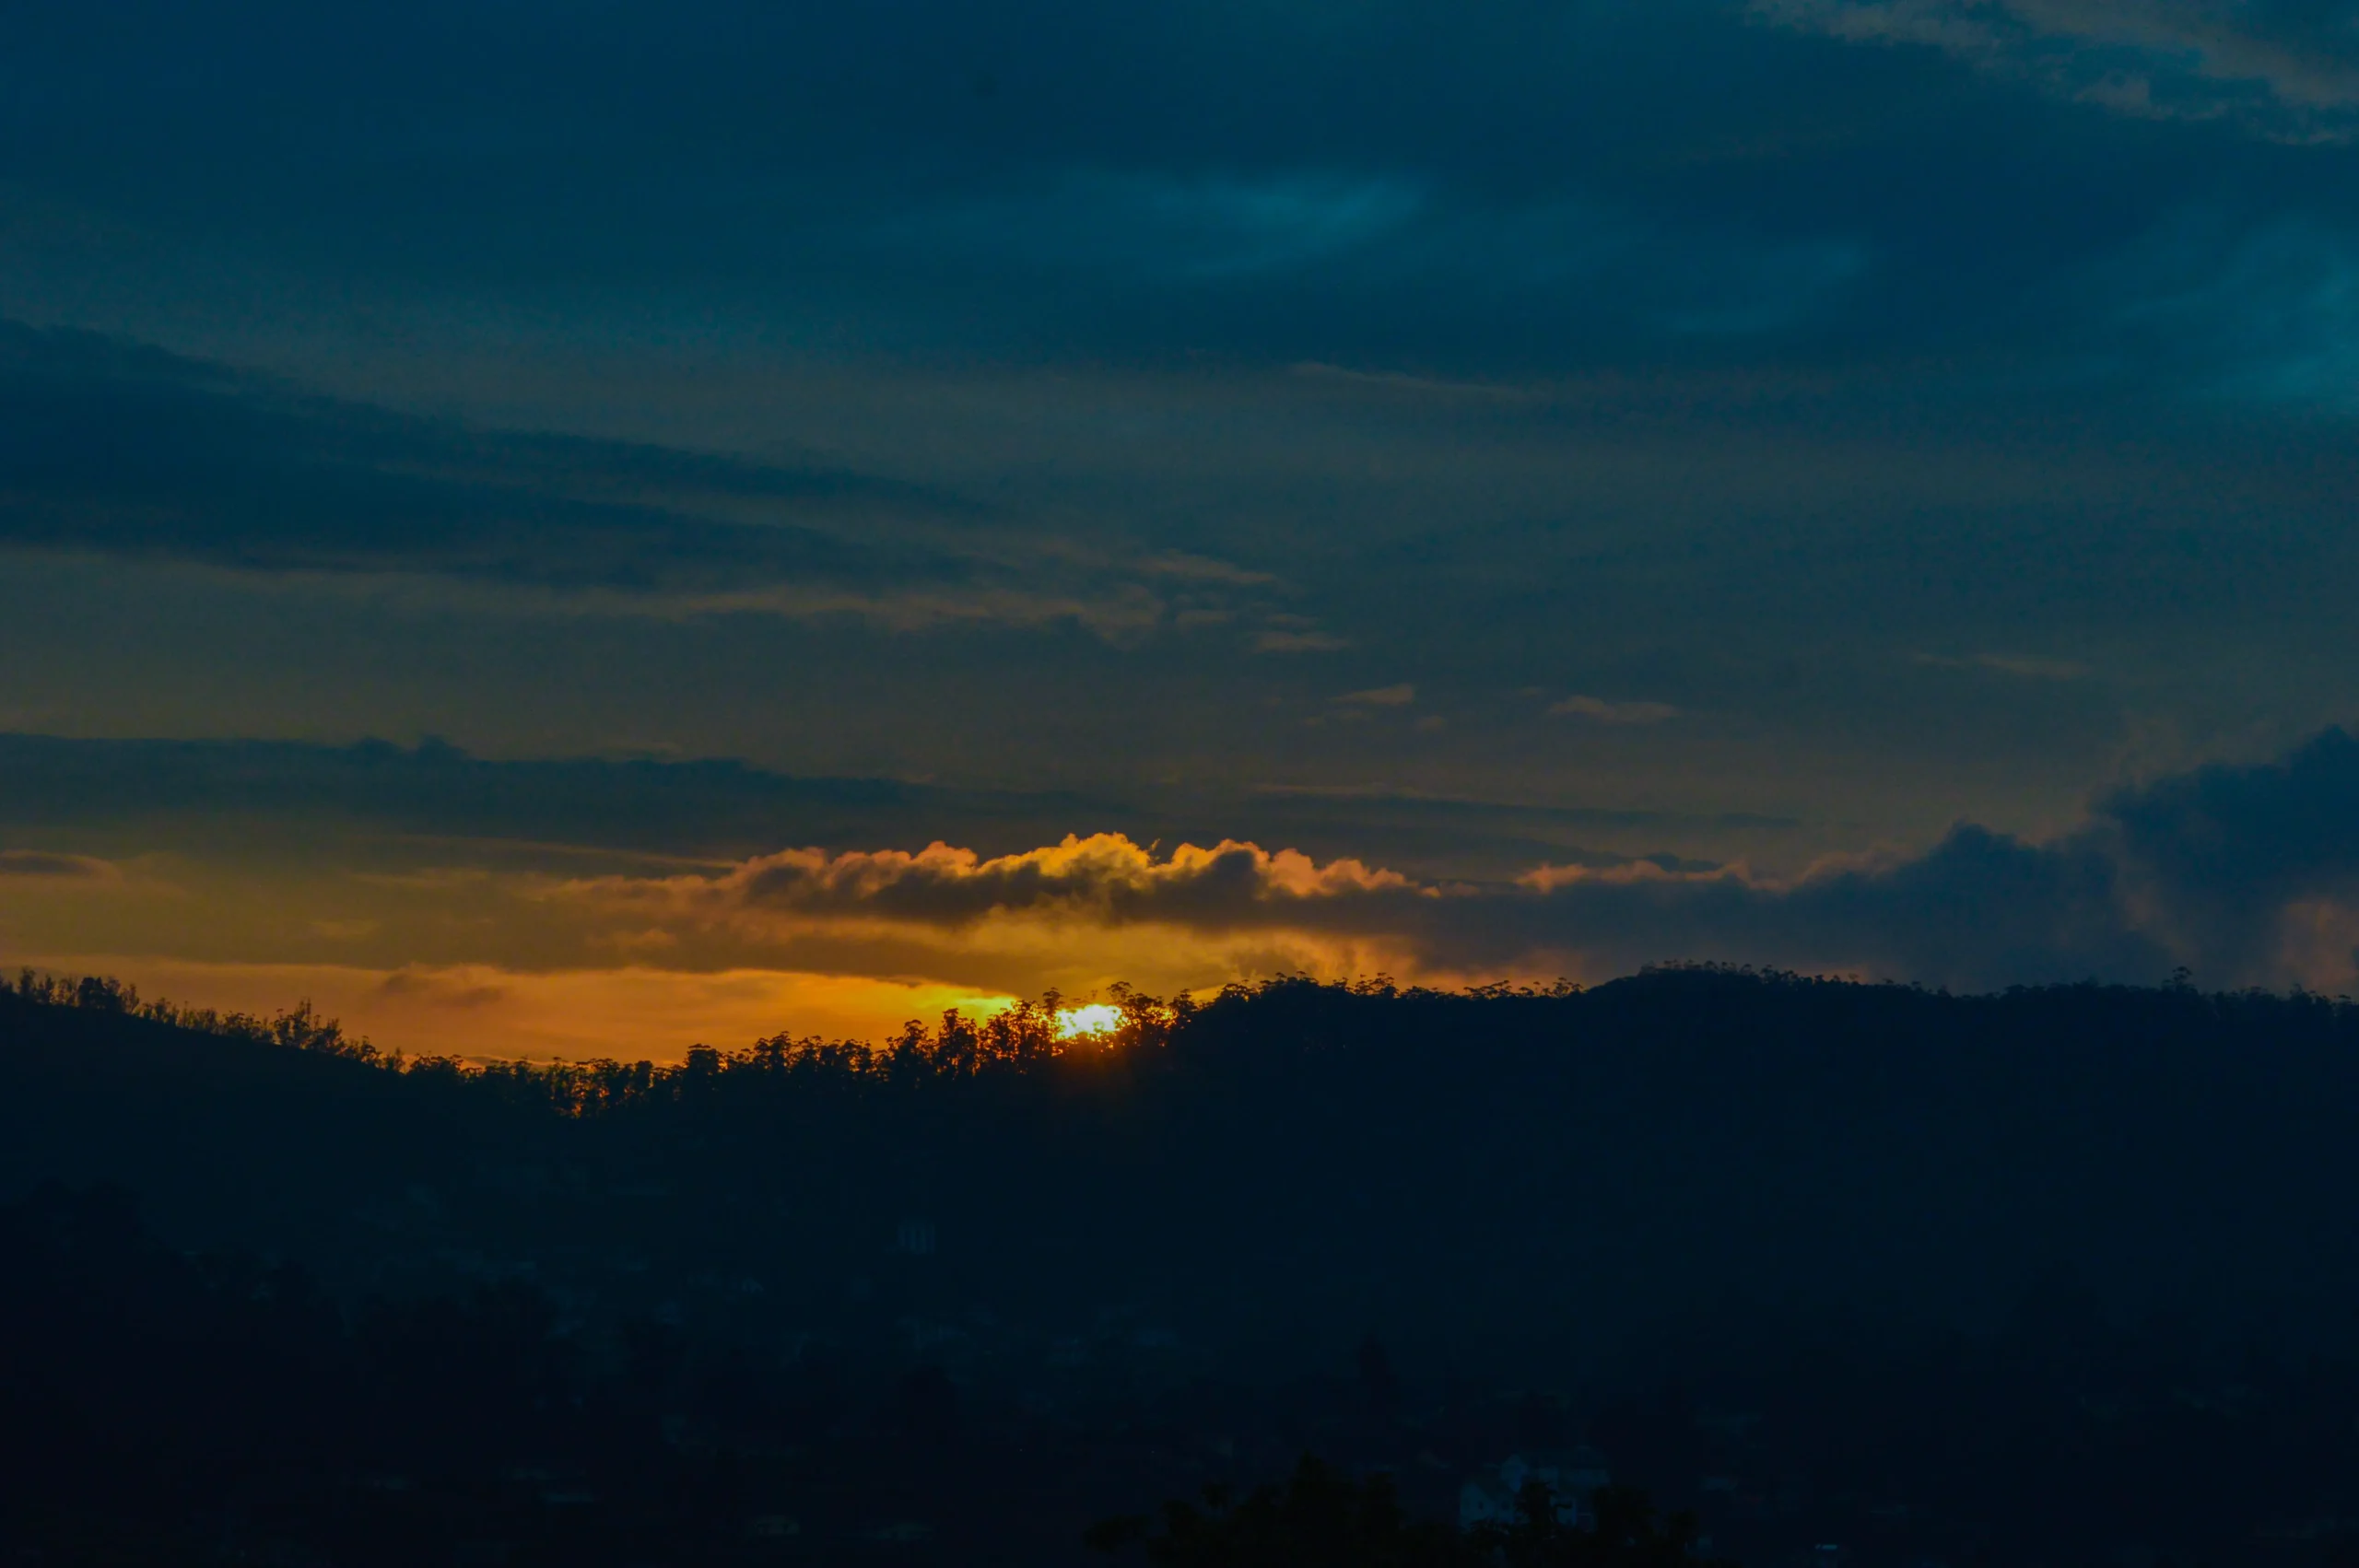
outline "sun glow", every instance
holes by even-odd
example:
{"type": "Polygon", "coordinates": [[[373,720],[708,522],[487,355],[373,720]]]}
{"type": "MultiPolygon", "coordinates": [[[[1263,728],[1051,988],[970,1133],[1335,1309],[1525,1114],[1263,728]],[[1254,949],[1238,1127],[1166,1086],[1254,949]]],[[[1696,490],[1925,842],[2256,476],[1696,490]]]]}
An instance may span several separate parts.
{"type": "Polygon", "coordinates": [[[1115,1034],[1121,1026],[1123,1016],[1120,1008],[1107,1004],[1091,1004],[1060,1011],[1056,1015],[1056,1036],[1061,1040],[1086,1039],[1102,1039],[1115,1034]]]}

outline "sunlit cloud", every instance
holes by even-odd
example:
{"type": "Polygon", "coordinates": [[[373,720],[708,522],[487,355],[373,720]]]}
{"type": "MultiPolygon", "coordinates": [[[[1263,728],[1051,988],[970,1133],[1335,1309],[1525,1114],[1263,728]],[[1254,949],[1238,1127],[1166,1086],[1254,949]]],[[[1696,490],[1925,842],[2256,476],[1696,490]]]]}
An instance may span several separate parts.
{"type": "Polygon", "coordinates": [[[610,912],[636,926],[680,923],[755,942],[805,942],[823,930],[909,930],[946,950],[1038,954],[1061,945],[1109,965],[1168,944],[1153,965],[1166,984],[1197,963],[1197,985],[1237,977],[1238,950],[1256,943],[1291,946],[1309,968],[1331,968],[1344,947],[1381,947],[1402,975],[1599,977],[1662,959],[1707,957],[1879,974],[1976,988],[2030,979],[2158,978],[2182,960],[2237,981],[2320,980],[2318,931],[2333,925],[2308,907],[2359,907],[2359,848],[2341,813],[2359,808],[2359,743],[2335,731],[2273,767],[2203,770],[2098,800],[2083,825],[2040,842],[1962,824],[1928,849],[1831,856],[1791,876],[1763,875],[1741,864],[1678,869],[1659,860],[1540,865],[1508,882],[1427,881],[1344,857],[1322,862],[1299,852],[1231,841],[1158,853],[1116,834],[1071,838],[1036,851],[990,858],[937,843],[918,853],[795,851],[758,858],[720,875],[594,879],[551,884],[540,896],[610,912]]]}
{"type": "Polygon", "coordinates": [[[17,849],[0,866],[0,962],[112,972],[193,1003],[266,1011],[306,996],[391,1046],[487,1054],[662,1053],[788,1028],[874,1036],[947,1007],[986,1009],[1049,990],[1086,998],[1123,980],[1160,996],[1294,973],[1340,979],[1382,973],[1422,985],[1606,979],[1656,961],[1703,958],[1911,979],[1970,989],[2083,977],[2154,981],[2186,963],[2209,983],[2351,987],[2359,909],[2359,741],[2331,731],[2272,765],[2204,767],[2097,797],[2078,826],[2036,840],[1962,824],[1929,846],[1829,856],[1789,872],[1675,858],[1548,857],[1508,875],[1459,877],[1237,839],[1168,847],[1104,832],[998,854],[937,841],[917,850],[794,848],[731,860],[620,854],[594,875],[568,872],[579,856],[493,840],[436,839],[431,863],[371,871],[313,862],[362,846],[323,837],[276,869],[181,857],[147,862],[100,900],[102,857],[17,849]]]}
{"type": "Polygon", "coordinates": [[[529,896],[640,928],[662,925],[783,954],[827,945],[841,964],[865,945],[905,964],[986,964],[997,972],[1108,979],[1143,964],[1155,984],[1189,989],[1287,969],[1338,977],[1379,966],[1402,977],[1449,984],[1471,978],[1601,978],[1672,957],[1755,958],[1816,969],[1869,968],[1960,984],[2167,970],[2164,946],[2138,928],[2124,902],[2119,867],[2100,847],[2071,838],[2046,847],[1964,827],[1925,854],[1837,858],[1790,879],[1761,876],[1742,866],[1676,872],[1655,862],[1540,866],[1508,883],[1428,882],[1345,858],[1321,862],[1297,851],[1230,842],[1157,854],[1116,834],[1071,838],[1034,852],[990,858],[936,843],[923,851],[792,852],[757,858],[724,874],[603,878],[548,883],[529,896]]]}
{"type": "Polygon", "coordinates": [[[742,914],[842,915],[954,928],[1012,913],[1111,926],[1149,923],[1227,925],[1258,907],[1272,924],[1301,907],[1328,902],[1429,895],[1405,876],[1345,858],[1320,863],[1296,850],[1225,840],[1208,848],[1184,844],[1160,857],[1120,834],[1098,834],[1018,854],[988,858],[938,842],[919,852],[789,850],[756,859],[720,877],[609,878],[557,884],[550,896],[697,918],[730,919],[742,914]]]}

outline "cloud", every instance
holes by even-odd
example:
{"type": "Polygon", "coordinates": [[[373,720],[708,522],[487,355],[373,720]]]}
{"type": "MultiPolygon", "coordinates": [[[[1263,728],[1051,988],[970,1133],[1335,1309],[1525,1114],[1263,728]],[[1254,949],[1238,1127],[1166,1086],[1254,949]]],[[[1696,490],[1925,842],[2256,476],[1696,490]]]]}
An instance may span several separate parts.
{"type": "Polygon", "coordinates": [[[1308,170],[1273,170],[1249,175],[1075,168],[1026,189],[967,196],[929,209],[913,211],[864,231],[862,240],[893,253],[955,250],[968,255],[1103,278],[1110,271],[1144,280],[1194,284],[1240,280],[1310,267],[1384,239],[1414,219],[1425,201],[1418,189],[1394,179],[1308,170]]]}
{"type": "Polygon", "coordinates": [[[1829,94],[1711,0],[1662,0],[1631,16],[1591,6],[1520,12],[1405,0],[1379,26],[1341,25],[1325,6],[1107,10],[1057,0],[980,10],[936,0],[786,23],[734,6],[688,3],[675,33],[527,0],[487,23],[470,7],[422,3],[377,26],[323,21],[291,37],[232,6],[162,8],[126,34],[46,28],[0,58],[0,88],[44,111],[0,153],[0,171],[57,208],[59,292],[84,297],[135,272],[129,253],[150,250],[154,271],[182,278],[231,252],[256,296],[293,270],[319,311],[349,331],[354,302],[452,292],[500,322],[572,329],[593,312],[653,334],[904,352],[1064,353],[1098,362],[1142,347],[1449,372],[1448,359],[1528,361],[1534,348],[1640,338],[1685,355],[1696,339],[1752,338],[1824,321],[1869,284],[1878,252],[1857,229],[1741,195],[1698,166],[1736,153],[1752,185],[1769,166],[1743,145],[1816,134],[1829,94]],[[178,240],[193,211],[219,215],[200,262],[178,240]],[[566,35],[568,71],[537,68],[553,28],[566,35]],[[189,57],[206,59],[214,91],[189,91],[189,57]]]}
{"type": "MultiPolygon", "coordinates": [[[[432,843],[441,872],[401,877],[331,868],[231,877],[185,864],[182,879],[211,890],[204,901],[176,901],[136,936],[147,954],[194,953],[218,964],[284,952],[288,919],[371,919],[379,930],[313,933],[306,975],[337,973],[334,994],[368,1016],[449,1020],[455,1040],[557,1027],[555,990],[522,973],[676,974],[675,992],[723,974],[834,975],[853,989],[914,982],[999,998],[1130,978],[1157,989],[1212,986],[1291,969],[1338,977],[1379,971],[1438,985],[1504,978],[1603,980],[1655,961],[1706,959],[1901,978],[1970,989],[2089,977],[2151,984],[2184,963],[2207,985],[2359,986],[2359,740],[2331,730],[2283,758],[2258,766],[2212,766],[2102,794],[2072,829],[2037,842],[1964,823],[1924,849],[1831,857],[1789,875],[1670,856],[1554,855],[1493,875],[1399,868],[1368,855],[1319,853],[1233,838],[1169,847],[1119,832],[1075,835],[998,853],[936,841],[919,850],[796,848],[706,864],[521,854],[529,845],[432,843]]],[[[95,860],[21,849],[0,859],[18,959],[75,951],[78,900],[48,892],[84,885],[95,860]]],[[[1318,801],[1353,813],[1438,805],[1356,795],[1318,801]]],[[[1497,854],[1531,848],[1537,825],[1503,822],[1497,854]]],[[[631,774],[631,794],[652,799],[663,776],[631,774]]],[[[1457,822],[1513,809],[1456,804],[1457,822]]],[[[520,790],[539,775],[491,779],[520,790]]]]}
{"type": "Polygon", "coordinates": [[[1209,929],[1282,923],[1314,905],[1427,895],[1406,877],[1344,858],[1320,864],[1294,850],[1267,851],[1255,845],[1225,841],[1207,848],[1184,844],[1160,859],[1121,834],[1097,834],[1014,855],[988,857],[937,842],[920,852],[792,850],[752,860],[719,878],[678,877],[653,882],[612,878],[562,884],[554,895],[726,919],[742,914],[862,918],[957,930],[995,916],[1015,915],[1106,926],[1161,923],[1209,929]]]}
{"type": "Polygon", "coordinates": [[[1921,45],[1940,50],[1987,70],[2034,80],[2054,91],[2125,114],[2148,118],[2232,122],[2261,134],[2288,140],[2348,139],[2359,126],[2359,33],[2348,6],[2307,0],[1752,0],[1755,16],[1854,41],[1921,45]]]}
{"type": "Polygon", "coordinates": [[[1652,701],[1614,702],[1589,696],[1575,695],[1552,704],[1548,710],[1551,714],[1583,719],[1609,725],[1646,726],[1662,722],[1677,716],[1680,710],[1672,705],[1652,701]]]}
{"type": "Polygon", "coordinates": [[[2148,364],[2176,363],[2203,392],[2241,402],[2321,406],[2348,415],[2359,404],[2359,231],[2349,214],[2287,214],[2259,221],[2217,209],[2186,213],[2159,225],[2101,272],[2098,284],[2118,301],[2109,314],[2113,331],[2148,364]]]}
{"type": "Polygon", "coordinates": [[[22,878],[73,882],[112,882],[121,880],[120,869],[106,860],[77,855],[26,850],[0,850],[0,878],[22,878]]]}
{"type": "Polygon", "coordinates": [[[1019,855],[991,858],[937,844],[919,852],[787,853],[757,859],[720,877],[588,879],[553,885],[542,897],[604,909],[636,925],[668,920],[793,943],[831,924],[908,928],[1004,943],[1011,930],[1104,932],[1158,928],[1215,943],[1259,933],[1293,942],[1292,952],[1380,950],[1413,976],[1579,975],[1598,979],[1661,959],[1699,957],[1884,973],[1969,987],[2101,975],[2157,979],[2171,967],[2168,949],[2123,923],[2115,866],[2083,848],[2037,847],[1966,826],[1924,856],[1872,865],[1835,864],[1784,883],[1754,878],[1742,868],[1678,872],[1651,862],[1540,868],[1509,883],[1427,883],[1345,858],[1321,863],[1297,852],[1232,842],[1157,855],[1117,834],[1077,838],[1019,855]]]}
{"type": "Polygon", "coordinates": [[[902,829],[914,817],[944,819],[968,832],[989,832],[992,820],[1013,816],[1031,833],[1040,822],[1092,804],[1067,793],[1022,798],[874,778],[790,777],[732,760],[663,761],[641,757],[487,760],[436,740],[407,747],[375,741],[343,747],[268,741],[105,740],[0,733],[0,826],[48,833],[188,820],[206,825],[199,838],[221,836],[240,820],[259,821],[279,835],[317,821],[361,825],[377,833],[734,860],[780,841],[868,841],[902,829]]]}
{"type": "Polygon", "coordinates": [[[179,557],[253,571],[402,571],[576,589],[710,591],[785,581],[873,590],[888,580],[942,579],[945,564],[853,538],[897,515],[905,522],[950,509],[941,499],[851,474],[767,468],[617,443],[484,432],[299,394],[258,377],[77,333],[41,333],[0,322],[0,545],[179,557]]]}
{"type": "Polygon", "coordinates": [[[1273,579],[1210,557],[1172,551],[1130,562],[1107,550],[1043,549],[1021,521],[935,489],[833,467],[751,462],[643,444],[480,428],[315,396],[217,365],[76,333],[41,332],[0,321],[0,550],[131,556],[299,579],[315,588],[420,586],[431,596],[498,608],[673,617],[851,618],[899,632],[964,625],[1080,625],[1113,641],[1133,640],[1165,623],[1170,608],[1157,582],[1185,585],[1188,608],[1224,614],[1273,579]]]}
{"type": "Polygon", "coordinates": [[[375,989],[383,999],[420,1002],[438,1008],[464,1010],[493,1006],[508,1000],[511,993],[508,987],[485,979],[475,966],[455,970],[407,965],[388,975],[375,989]]]}
{"type": "Polygon", "coordinates": [[[1261,932],[1384,948],[1415,974],[1456,977],[1565,973],[1600,978],[1659,960],[1702,958],[1879,975],[1970,989],[2093,977],[2153,983],[2184,962],[2217,984],[2349,983],[2354,959],[2347,949],[2320,955],[2320,942],[2359,917],[2359,743],[2334,730],[2278,765],[2204,769],[2100,799],[2083,825],[2049,842],[2031,842],[1966,823],[1920,854],[1835,858],[1790,878],[1652,860],[1541,866],[1505,883],[1421,880],[1346,857],[1327,860],[1234,840],[1157,854],[1118,834],[1076,837],[1026,853],[991,857],[937,843],[920,852],[798,850],[754,859],[722,874],[577,880],[551,886],[543,896],[607,909],[639,926],[669,920],[788,937],[833,920],[955,933],[1013,926],[1109,930],[1156,926],[1206,939],[1261,932]]]}
{"type": "Polygon", "coordinates": [[[1207,582],[1246,587],[1266,586],[1277,581],[1273,574],[1240,567],[1226,561],[1180,551],[1167,551],[1142,563],[1142,569],[1151,575],[1191,582],[1207,582]]]}
{"type": "Polygon", "coordinates": [[[1339,703],[1367,707],[1389,708],[1408,706],[1415,701],[1416,688],[1413,684],[1402,683],[1348,693],[1334,699],[1339,703]]]}
{"type": "MultiPolygon", "coordinates": [[[[1055,841],[1077,820],[1121,827],[1141,842],[1205,837],[1204,822],[1234,837],[1308,845],[1448,876],[1519,870],[1543,859],[1611,864],[1699,838],[1773,845],[1801,825],[1792,819],[1531,803],[1436,795],[1387,783],[1240,782],[1231,793],[1199,786],[1183,800],[1111,790],[984,790],[881,778],[792,776],[735,760],[601,756],[489,759],[435,740],[406,747],[376,741],[344,747],[276,741],[108,740],[0,732],[0,841],[122,841],[212,860],[230,852],[274,858],[299,840],[312,863],[358,853],[355,840],[404,846],[394,874],[417,883],[421,860],[448,882],[453,858],[485,857],[575,873],[599,858],[616,866],[712,868],[790,844],[851,848],[941,837],[995,855],[1055,841]]],[[[340,923],[354,912],[327,907],[316,918],[340,923]]],[[[380,868],[381,849],[362,856],[380,868]]]]}
{"type": "Polygon", "coordinates": [[[1256,651],[1273,653],[1320,652],[1339,651],[1351,646],[1349,639],[1325,632],[1311,630],[1281,629],[1265,630],[1257,635],[1252,645],[1256,651]]]}
{"type": "MultiPolygon", "coordinates": [[[[2255,766],[2211,766],[2114,794],[2098,802],[2096,820],[2118,838],[2120,858],[2137,877],[2140,896],[2180,948],[2234,977],[2285,977],[2279,948],[2287,910],[2327,905],[2359,907],[2359,743],[2342,729],[2327,731],[2279,762],[2255,766]]],[[[2343,983],[2330,972],[2298,977],[2343,983]]],[[[2353,958],[2347,947],[2338,958],[2347,967],[2353,958]]]]}
{"type": "MultiPolygon", "coordinates": [[[[37,29],[0,58],[0,90],[43,108],[0,152],[27,251],[55,247],[54,319],[109,320],[87,300],[132,296],[122,320],[154,320],[229,279],[254,316],[294,321],[272,286],[291,275],[338,339],[373,317],[397,340],[440,299],[487,355],[535,331],[564,343],[757,344],[898,362],[1109,364],[1170,354],[1332,366],[1431,388],[1728,353],[1778,357],[1802,378],[1885,349],[1925,370],[1946,350],[2006,342],[2051,364],[2076,347],[2056,330],[2057,276],[2193,188],[2327,205],[2341,171],[2195,166],[2164,139],[2090,138],[2076,117],[2026,112],[2013,91],[1963,92],[1927,51],[1803,49],[1714,0],[1488,9],[1404,0],[1378,26],[1345,25],[1331,5],[1114,9],[1049,0],[983,9],[938,0],[792,18],[688,0],[676,29],[522,0],[497,18],[437,0],[370,21],[323,19],[292,32],[245,8],[204,1],[141,10],[138,27],[37,29]],[[560,30],[569,68],[537,68],[560,30]]],[[[2347,6],[2293,0],[1755,0],[1753,16],[1815,35],[1923,45],[2138,116],[2273,118],[2283,135],[2316,135],[2353,101],[2347,6]]],[[[217,323],[233,313],[212,299],[178,308],[217,323]]]]}

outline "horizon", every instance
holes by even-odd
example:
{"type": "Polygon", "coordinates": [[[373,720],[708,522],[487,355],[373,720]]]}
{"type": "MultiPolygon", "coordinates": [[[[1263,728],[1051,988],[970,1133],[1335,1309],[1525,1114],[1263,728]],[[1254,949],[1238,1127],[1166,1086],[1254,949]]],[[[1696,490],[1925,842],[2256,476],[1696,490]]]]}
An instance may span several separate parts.
{"type": "MultiPolygon", "coordinates": [[[[801,1051],[843,1047],[882,1058],[916,1041],[929,1054],[954,1032],[1003,1029],[1039,1041],[1049,1055],[1111,1053],[1167,1040],[1204,1008],[1304,988],[1358,1000],[1468,1002],[1562,1000],[1624,985],[1728,980],[1775,987],[1799,984],[1914,994],[1945,1002],[1999,1001],[2054,992],[2170,996],[2209,1003],[2283,1002],[2359,1010],[2349,993],[2322,993],[2295,982],[2281,990],[2262,986],[2203,989],[2184,967],[2157,983],[2102,981],[2091,977],[1972,991],[1895,979],[1707,961],[1671,961],[1588,984],[1559,977],[1547,983],[1497,980],[1466,985],[1402,984],[1389,975],[1324,978],[1295,971],[1161,997],[1120,981],[1078,998],[1056,992],[943,1008],[930,1016],[911,1015],[871,1035],[796,1027],[793,1021],[733,1038],[698,1035],[674,1048],[588,1054],[416,1049],[399,1038],[381,1041],[306,995],[274,1005],[228,1007],[144,991],[136,983],[112,974],[21,966],[13,980],[0,979],[0,994],[39,1005],[122,1015],[189,1032],[353,1058],[400,1071],[419,1065],[467,1072],[490,1068],[595,1069],[633,1066],[676,1071],[700,1052],[724,1064],[753,1061],[776,1047],[801,1051]]],[[[644,1047],[640,1035],[618,1036],[644,1047]]]]}
{"type": "MultiPolygon", "coordinates": [[[[0,912],[14,916],[0,966],[111,975],[193,1007],[265,1013],[299,998],[409,1054],[541,1059],[590,1054],[672,1059],[699,1038],[757,1039],[783,1028],[873,1040],[950,1010],[982,1018],[1051,991],[1092,1000],[1143,973],[1142,990],[1198,996],[1281,974],[1343,981],[1381,977],[1447,990],[1494,985],[1599,984],[1662,964],[1720,963],[1979,991],[2082,980],[2158,985],[2183,968],[2217,989],[2336,990],[2352,983],[2354,918],[2341,901],[2358,872],[2359,743],[2335,726],[2283,758],[2243,767],[2220,762],[2097,795],[2082,822],[2042,841],[1959,823],[1922,850],[1825,854],[1784,873],[1661,856],[1532,866],[1508,878],[1414,876],[1344,855],[1327,860],[1225,837],[1208,846],[1104,832],[991,855],[934,841],[916,851],[785,848],[740,860],[412,831],[422,818],[475,805],[448,783],[401,776],[458,769],[475,789],[502,769],[446,743],[106,743],[0,733],[0,770],[34,783],[10,802],[47,830],[0,854],[0,912]],[[65,773],[118,770],[95,804],[41,778],[63,755],[65,773]],[[325,872],[258,840],[280,835],[346,858],[325,872]],[[836,958],[839,967],[784,967],[763,959],[797,947],[836,958]],[[372,965],[309,956],[358,946],[399,958],[372,965]],[[174,848],[85,853],[159,833],[174,848]],[[168,799],[193,774],[212,812],[168,799]],[[477,954],[450,941],[451,926],[473,927],[477,954]],[[505,864],[441,865],[452,850],[505,864]],[[84,940],[27,942],[43,925],[84,940]],[[265,956],[272,937],[305,955],[265,956]]],[[[891,780],[802,780],[718,763],[577,757],[513,765],[574,773],[557,791],[592,811],[677,790],[680,833],[722,767],[731,789],[756,795],[898,790],[891,780]]]]}

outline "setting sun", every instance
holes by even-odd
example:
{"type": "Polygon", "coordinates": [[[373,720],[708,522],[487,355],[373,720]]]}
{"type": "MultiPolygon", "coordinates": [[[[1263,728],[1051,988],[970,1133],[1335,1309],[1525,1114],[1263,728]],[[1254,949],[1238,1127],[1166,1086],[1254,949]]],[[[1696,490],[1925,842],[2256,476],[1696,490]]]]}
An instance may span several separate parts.
{"type": "Polygon", "coordinates": [[[1056,1014],[1056,1036],[1063,1040],[1107,1037],[1118,1031],[1123,1021],[1121,1011],[1115,1006],[1100,1003],[1062,1010],[1056,1014]]]}

